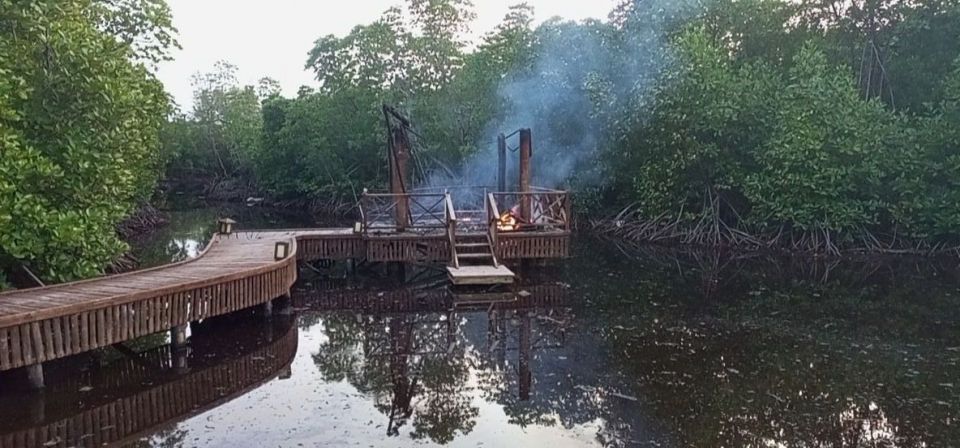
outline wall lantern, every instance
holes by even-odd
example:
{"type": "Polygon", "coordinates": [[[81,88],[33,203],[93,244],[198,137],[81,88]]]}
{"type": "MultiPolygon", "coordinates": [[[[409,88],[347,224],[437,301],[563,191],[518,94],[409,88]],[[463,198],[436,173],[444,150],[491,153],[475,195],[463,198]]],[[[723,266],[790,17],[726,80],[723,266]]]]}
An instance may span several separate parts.
{"type": "Polygon", "coordinates": [[[285,241],[277,241],[275,247],[275,251],[274,256],[277,261],[285,259],[289,256],[290,248],[290,243],[285,241]]]}
{"type": "Polygon", "coordinates": [[[218,220],[218,234],[228,235],[232,234],[234,225],[237,222],[229,218],[223,218],[218,220]]]}
{"type": "Polygon", "coordinates": [[[360,234],[362,231],[362,223],[360,222],[355,222],[354,226],[353,227],[353,232],[356,234],[360,234]]]}

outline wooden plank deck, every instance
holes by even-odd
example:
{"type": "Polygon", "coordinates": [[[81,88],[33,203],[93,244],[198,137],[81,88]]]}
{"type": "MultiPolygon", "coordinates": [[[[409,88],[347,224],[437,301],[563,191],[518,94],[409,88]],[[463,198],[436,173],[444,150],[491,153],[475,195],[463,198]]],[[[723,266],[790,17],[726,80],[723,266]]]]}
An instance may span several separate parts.
{"type": "MultiPolygon", "coordinates": [[[[297,260],[334,260],[363,259],[376,262],[447,262],[450,250],[447,238],[410,234],[398,234],[375,237],[356,233],[350,228],[332,229],[301,229],[241,232],[215,236],[198,257],[175,264],[123,274],[45,287],[0,293],[0,372],[77,354],[163,331],[192,322],[258,305],[287,294],[297,279],[297,260]],[[289,257],[274,261],[274,247],[279,240],[291,244],[289,257]]],[[[497,256],[501,259],[565,257],[568,252],[569,231],[559,232],[511,232],[500,235],[497,256]]],[[[453,284],[511,283],[515,276],[508,269],[476,266],[449,272],[453,284]]]]}
{"type": "Polygon", "coordinates": [[[297,239],[302,236],[312,238],[337,237],[352,233],[350,229],[255,231],[215,236],[198,257],[180,263],[117,275],[51,286],[0,293],[0,370],[7,370],[60,358],[119,343],[196,321],[258,305],[287,294],[296,279],[297,239]],[[292,244],[289,256],[281,260],[274,260],[274,247],[279,240],[292,244]]]}

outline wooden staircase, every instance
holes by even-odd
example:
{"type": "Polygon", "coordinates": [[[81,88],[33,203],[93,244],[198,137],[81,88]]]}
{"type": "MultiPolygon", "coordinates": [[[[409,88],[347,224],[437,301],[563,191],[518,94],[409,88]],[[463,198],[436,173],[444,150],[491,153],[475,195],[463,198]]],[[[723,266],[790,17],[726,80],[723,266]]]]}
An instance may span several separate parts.
{"type": "Polygon", "coordinates": [[[509,284],[513,283],[515,277],[514,273],[504,266],[500,265],[494,249],[494,237],[485,219],[468,219],[467,216],[480,215],[484,212],[474,214],[470,211],[464,211],[464,220],[458,221],[457,217],[460,213],[454,210],[448,196],[446,216],[448,229],[448,239],[451,251],[451,264],[447,268],[449,278],[454,285],[488,285],[509,284]]]}

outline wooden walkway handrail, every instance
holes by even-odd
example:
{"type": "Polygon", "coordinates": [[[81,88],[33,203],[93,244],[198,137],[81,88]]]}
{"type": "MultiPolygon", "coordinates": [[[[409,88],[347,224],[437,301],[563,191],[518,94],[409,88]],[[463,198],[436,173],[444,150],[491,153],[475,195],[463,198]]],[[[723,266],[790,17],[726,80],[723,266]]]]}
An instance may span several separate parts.
{"type": "MultiPolygon", "coordinates": [[[[141,277],[145,274],[166,271],[203,260],[211,248],[223,243],[224,237],[220,235],[215,235],[201,253],[196,257],[184,261],[147,269],[120,274],[42,287],[18,290],[0,293],[0,327],[14,325],[28,321],[36,320],[108,305],[123,304],[159,295],[163,295],[210,286],[260,274],[273,270],[279,265],[296,261],[296,238],[290,238],[291,250],[289,256],[285,259],[261,266],[221,275],[215,275],[195,280],[189,280],[177,284],[131,293],[120,293],[102,298],[87,300],[77,303],[43,309],[26,313],[8,314],[3,312],[3,308],[9,300],[25,293],[42,295],[44,292],[70,289],[82,285],[94,285],[98,283],[111,283],[129,278],[141,277]]],[[[270,254],[272,255],[272,245],[270,245],[270,254]]]]}
{"type": "Polygon", "coordinates": [[[261,304],[288,293],[296,279],[297,239],[299,232],[254,233],[242,232],[215,236],[199,256],[192,259],[160,267],[123,274],[44,287],[20,290],[0,294],[0,371],[45,362],[166,330],[192,322],[261,304]],[[274,260],[274,246],[279,240],[289,243],[291,248],[286,258],[274,260]]]}

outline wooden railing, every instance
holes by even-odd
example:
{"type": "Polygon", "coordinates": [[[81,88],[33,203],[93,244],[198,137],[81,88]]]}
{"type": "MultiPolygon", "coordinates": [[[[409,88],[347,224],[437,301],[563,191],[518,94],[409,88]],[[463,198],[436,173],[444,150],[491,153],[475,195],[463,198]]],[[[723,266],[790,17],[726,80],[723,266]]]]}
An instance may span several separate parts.
{"type": "Polygon", "coordinates": [[[410,231],[415,232],[425,232],[443,229],[447,226],[444,207],[448,195],[441,193],[405,193],[401,194],[387,193],[371,193],[364,191],[360,203],[361,216],[364,233],[379,233],[410,231]]]}
{"type": "Polygon", "coordinates": [[[501,214],[495,197],[492,193],[485,194],[485,209],[487,214],[488,236],[493,258],[494,266],[499,266],[498,248],[499,246],[498,240],[499,228],[501,214]]]}
{"type": "Polygon", "coordinates": [[[558,230],[569,231],[571,227],[571,205],[568,192],[535,187],[529,192],[496,192],[490,194],[495,202],[505,211],[510,210],[519,221],[519,230],[558,230]]]}
{"type": "Polygon", "coordinates": [[[450,249],[450,264],[459,270],[459,262],[457,254],[456,241],[456,234],[457,220],[456,213],[450,193],[448,192],[444,194],[446,230],[450,249]]]}
{"type": "MultiPolygon", "coordinates": [[[[101,299],[93,299],[66,306],[48,308],[28,313],[0,316],[0,371],[41,363],[84,352],[167,330],[176,326],[252,307],[289,293],[297,275],[297,248],[295,239],[291,239],[291,251],[287,258],[250,269],[239,269],[227,274],[209,276],[201,279],[186,277],[179,283],[147,290],[126,290],[116,286],[108,286],[117,294],[101,299]]],[[[195,266],[198,260],[209,257],[210,248],[220,243],[218,235],[198,258],[167,266],[108,277],[33,289],[31,292],[48,290],[67,291],[59,294],[69,294],[72,286],[82,295],[84,287],[98,282],[134,278],[140,274],[169,270],[171,275],[183,275],[172,268],[180,266],[195,266]]]]}

